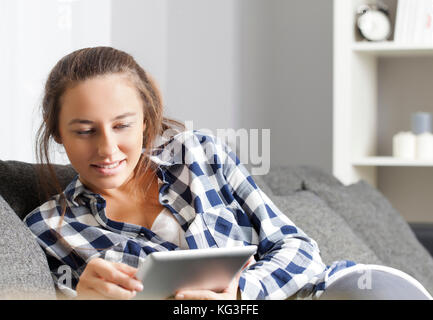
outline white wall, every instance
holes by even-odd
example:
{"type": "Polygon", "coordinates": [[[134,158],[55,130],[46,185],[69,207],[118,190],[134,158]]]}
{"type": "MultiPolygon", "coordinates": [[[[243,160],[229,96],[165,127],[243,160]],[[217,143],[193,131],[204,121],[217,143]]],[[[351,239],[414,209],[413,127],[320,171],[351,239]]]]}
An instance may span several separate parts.
{"type": "Polygon", "coordinates": [[[246,127],[271,128],[271,164],[305,164],[318,166],[331,172],[332,164],[332,1],[302,0],[270,0],[266,1],[256,0],[244,0],[239,2],[240,33],[241,97],[241,106],[240,113],[248,116],[240,118],[240,125],[246,127]]]}
{"type": "Polygon", "coordinates": [[[141,66],[153,76],[160,86],[164,98],[167,94],[167,44],[168,40],[167,9],[167,0],[111,0],[111,33],[112,45],[116,48],[123,50],[131,54],[141,66]]]}
{"type": "Polygon", "coordinates": [[[208,128],[216,133],[217,128],[235,128],[239,125],[236,116],[236,111],[239,107],[238,94],[240,87],[239,76],[237,66],[239,62],[238,51],[236,1],[228,0],[183,0],[169,2],[168,11],[168,83],[167,108],[168,114],[178,119],[193,120],[195,129],[208,128]]]}
{"type": "MultiPolygon", "coordinates": [[[[91,45],[110,45],[110,2],[103,0],[86,1],[82,0],[0,0],[0,43],[2,43],[0,53],[0,96],[2,100],[0,107],[0,117],[2,125],[0,127],[0,160],[17,160],[34,162],[34,136],[40,121],[38,109],[41,101],[44,82],[50,70],[61,57],[75,49],[91,45]]],[[[66,162],[65,157],[54,158],[59,162],[66,162]]]]}

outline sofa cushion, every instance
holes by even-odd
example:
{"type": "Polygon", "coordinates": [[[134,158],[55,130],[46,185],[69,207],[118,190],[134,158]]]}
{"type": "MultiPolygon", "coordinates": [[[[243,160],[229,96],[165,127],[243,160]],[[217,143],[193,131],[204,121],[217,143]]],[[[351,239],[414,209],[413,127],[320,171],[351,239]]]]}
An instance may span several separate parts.
{"type": "Polygon", "coordinates": [[[44,252],[38,244],[30,231],[17,216],[5,200],[0,195],[0,295],[0,299],[47,299],[56,298],[55,289],[46,258],[44,252]]]}
{"type": "Polygon", "coordinates": [[[282,196],[292,194],[300,190],[305,190],[304,182],[308,180],[311,183],[320,183],[332,186],[342,186],[340,181],[329,174],[318,168],[311,166],[273,166],[268,174],[262,177],[264,181],[272,191],[273,194],[282,196]]]}
{"type": "Polygon", "coordinates": [[[360,263],[365,263],[382,264],[381,260],[377,257],[371,249],[358,237],[341,217],[328,207],[326,203],[316,195],[309,191],[300,191],[287,196],[278,196],[270,195],[269,197],[280,210],[289,217],[290,220],[318,243],[322,258],[325,264],[329,265],[333,262],[339,260],[351,260],[360,263]]]}
{"type": "Polygon", "coordinates": [[[387,266],[404,271],[422,283],[431,294],[433,291],[433,259],[427,251],[419,242],[403,217],[396,211],[385,197],[377,190],[364,181],[348,186],[330,186],[324,183],[310,183],[306,181],[305,188],[315,193],[326,202],[328,206],[341,216],[356,234],[377,256],[387,266]]]}
{"type": "MultiPolygon", "coordinates": [[[[21,219],[22,219],[35,208],[45,202],[41,186],[37,177],[36,169],[38,165],[17,161],[0,161],[0,185],[0,194],[4,199],[12,208],[21,219]]],[[[54,165],[54,169],[59,179],[62,188],[63,190],[76,174],[72,167],[61,165],[54,165]]],[[[49,193],[51,195],[58,194],[56,190],[52,188],[49,193]]],[[[48,180],[49,175],[45,173],[45,175],[48,180]]]]}

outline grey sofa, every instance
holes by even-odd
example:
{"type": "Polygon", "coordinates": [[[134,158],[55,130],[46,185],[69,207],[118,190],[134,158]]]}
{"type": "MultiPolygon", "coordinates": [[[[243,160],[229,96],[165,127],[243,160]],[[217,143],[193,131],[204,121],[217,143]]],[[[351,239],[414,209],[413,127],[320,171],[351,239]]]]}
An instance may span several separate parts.
{"type": "MultiPolygon", "coordinates": [[[[379,192],[363,181],[346,187],[331,175],[316,168],[305,166],[282,166],[271,168],[270,174],[254,177],[255,181],[269,197],[295,224],[301,228],[319,244],[323,261],[328,264],[337,260],[350,260],[361,263],[385,265],[404,271],[422,283],[429,292],[433,293],[433,258],[419,242],[409,226],[402,217],[379,192]]],[[[36,178],[35,165],[16,161],[0,161],[0,249],[0,299],[55,299],[59,297],[53,285],[45,255],[21,220],[32,210],[40,204],[39,195],[41,188],[36,178]]],[[[55,166],[56,172],[63,187],[71,180],[75,173],[69,166],[55,166]]]]}

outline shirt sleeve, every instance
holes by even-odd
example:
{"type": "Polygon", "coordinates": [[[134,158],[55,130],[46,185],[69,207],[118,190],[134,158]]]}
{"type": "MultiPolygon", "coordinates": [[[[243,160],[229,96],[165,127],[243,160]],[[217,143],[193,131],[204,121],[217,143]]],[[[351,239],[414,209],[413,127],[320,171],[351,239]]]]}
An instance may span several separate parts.
{"type": "Polygon", "coordinates": [[[239,281],[239,285],[242,299],[282,299],[312,296],[313,298],[318,297],[325,287],[326,279],[334,272],[349,265],[346,261],[336,262],[330,269],[322,261],[317,243],[296,226],[286,215],[281,212],[269,198],[255,183],[245,167],[240,162],[237,156],[227,145],[216,139],[217,153],[223,162],[222,169],[228,185],[235,199],[241,206],[258,235],[258,251],[256,256],[258,260],[243,271],[239,281]]]}

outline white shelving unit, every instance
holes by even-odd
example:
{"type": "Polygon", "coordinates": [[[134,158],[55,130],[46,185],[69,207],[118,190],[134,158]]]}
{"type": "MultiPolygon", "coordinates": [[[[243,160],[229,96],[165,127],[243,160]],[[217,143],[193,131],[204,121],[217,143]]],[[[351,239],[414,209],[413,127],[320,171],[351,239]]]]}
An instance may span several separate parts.
{"type": "MultiPolygon", "coordinates": [[[[381,185],[391,185],[389,181],[383,182],[379,180],[385,175],[379,174],[379,170],[401,170],[392,172],[393,176],[404,171],[407,179],[407,169],[422,168],[433,171],[433,161],[410,161],[393,158],[391,148],[387,148],[386,154],[380,154],[378,146],[380,139],[380,118],[378,110],[380,101],[392,101],[391,89],[395,90],[392,82],[398,80],[389,75],[379,74],[380,63],[397,63],[403,59],[403,63],[413,63],[433,56],[433,45],[410,45],[394,43],[391,36],[391,41],[373,43],[362,41],[356,31],[355,24],[355,13],[360,4],[368,2],[366,0],[334,0],[334,74],[333,95],[334,99],[333,114],[333,174],[345,184],[355,183],[361,179],[366,181],[380,190],[381,185]],[[378,99],[384,93],[378,89],[382,88],[388,89],[387,98],[378,99]],[[389,83],[382,83],[384,79],[389,83]]],[[[390,17],[394,24],[395,10],[398,0],[387,0],[387,4],[394,8],[394,16],[390,17]]],[[[430,79],[433,90],[433,73],[430,79]]],[[[421,110],[404,110],[408,113],[421,110]]],[[[388,144],[392,145],[388,132],[388,144]]],[[[433,191],[433,180],[429,183],[433,191]]],[[[433,211],[430,217],[433,223],[433,211]]],[[[411,73],[410,77],[418,76],[411,73]]],[[[406,211],[413,210],[406,207],[406,211]]]]}
{"type": "Polygon", "coordinates": [[[433,45],[417,45],[397,44],[391,41],[387,41],[385,42],[376,43],[366,42],[353,42],[351,45],[351,50],[355,53],[369,55],[379,57],[394,57],[413,56],[411,57],[420,56],[429,56],[433,55],[433,45]]]}
{"type": "Polygon", "coordinates": [[[391,157],[381,156],[371,156],[369,157],[365,157],[355,158],[351,161],[353,166],[374,166],[378,167],[382,166],[386,167],[390,167],[394,166],[399,167],[433,167],[433,161],[408,160],[391,157]]]}

